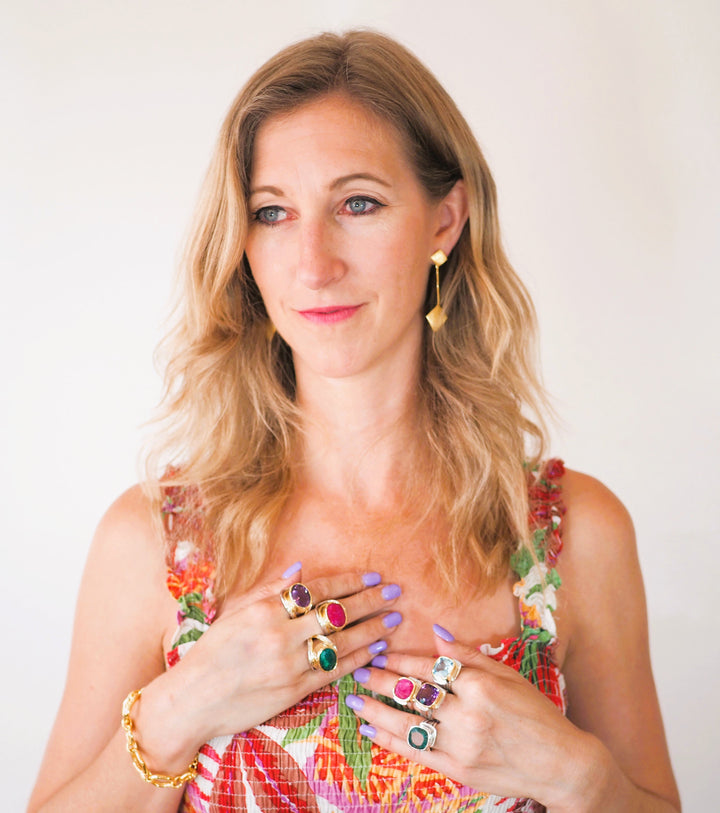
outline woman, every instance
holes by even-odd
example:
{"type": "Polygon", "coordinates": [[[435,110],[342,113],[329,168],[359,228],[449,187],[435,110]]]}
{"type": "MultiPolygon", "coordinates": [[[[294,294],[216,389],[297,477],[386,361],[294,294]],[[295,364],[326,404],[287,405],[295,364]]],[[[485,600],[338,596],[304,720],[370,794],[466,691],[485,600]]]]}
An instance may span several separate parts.
{"type": "Polygon", "coordinates": [[[501,249],[493,181],[466,122],[436,80],[400,45],[375,33],[324,34],[290,47],[265,64],[236,98],[223,127],[188,252],[185,294],[168,364],[167,425],[149,471],[171,455],[181,464],[122,496],[102,520],[90,553],[79,601],[67,687],[29,810],[281,810],[676,811],[680,809],[649,664],[643,592],[630,520],[620,502],[593,478],[565,471],[559,460],[542,464],[541,392],[530,361],[533,308],[501,249]]]}

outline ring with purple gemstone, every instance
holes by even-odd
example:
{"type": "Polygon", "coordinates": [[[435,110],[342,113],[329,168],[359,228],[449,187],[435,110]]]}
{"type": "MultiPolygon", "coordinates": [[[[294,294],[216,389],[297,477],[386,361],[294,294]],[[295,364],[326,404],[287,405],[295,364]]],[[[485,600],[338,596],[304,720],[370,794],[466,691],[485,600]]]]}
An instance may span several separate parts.
{"type": "Polygon", "coordinates": [[[412,725],[409,730],[407,736],[407,742],[413,748],[420,751],[431,750],[436,742],[437,732],[436,724],[428,720],[423,720],[422,722],[412,725]]]}
{"type": "Polygon", "coordinates": [[[462,668],[462,664],[458,661],[447,656],[441,656],[436,659],[432,669],[432,674],[434,682],[447,689],[450,689],[452,684],[457,678],[462,668]]]}
{"type": "Polygon", "coordinates": [[[303,584],[298,582],[283,590],[280,596],[282,603],[290,618],[294,618],[309,612],[313,607],[311,594],[307,587],[303,584]]]}
{"type": "Polygon", "coordinates": [[[316,617],[322,633],[326,635],[342,630],[345,626],[347,622],[347,614],[342,603],[336,600],[330,600],[322,602],[316,606],[315,611],[316,617]]]}
{"type": "Polygon", "coordinates": [[[423,682],[417,692],[413,701],[415,710],[422,712],[434,711],[442,704],[447,694],[446,690],[433,683],[427,682],[423,682]]]}

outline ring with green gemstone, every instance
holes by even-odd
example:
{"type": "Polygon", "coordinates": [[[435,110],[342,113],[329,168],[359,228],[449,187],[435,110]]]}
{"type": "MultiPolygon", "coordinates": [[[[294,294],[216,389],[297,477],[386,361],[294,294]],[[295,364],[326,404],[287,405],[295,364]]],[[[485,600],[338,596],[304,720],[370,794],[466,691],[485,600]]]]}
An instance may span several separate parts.
{"type": "Polygon", "coordinates": [[[314,670],[321,670],[327,672],[331,672],[336,668],[338,661],[337,649],[333,642],[325,635],[317,635],[307,639],[307,655],[310,668],[314,670]]]}
{"type": "Polygon", "coordinates": [[[436,723],[427,720],[424,721],[410,727],[407,736],[407,742],[413,748],[420,751],[431,750],[434,746],[437,735],[436,723]]]}

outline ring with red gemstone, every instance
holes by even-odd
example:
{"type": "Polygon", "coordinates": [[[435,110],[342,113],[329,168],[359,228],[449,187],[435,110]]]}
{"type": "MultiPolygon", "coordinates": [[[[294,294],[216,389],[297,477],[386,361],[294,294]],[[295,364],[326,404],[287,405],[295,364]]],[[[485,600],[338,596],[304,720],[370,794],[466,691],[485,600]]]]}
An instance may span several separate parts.
{"type": "Polygon", "coordinates": [[[428,682],[423,682],[416,692],[413,702],[415,710],[423,712],[436,710],[443,702],[447,694],[446,690],[436,684],[428,682]]]}
{"type": "Polygon", "coordinates": [[[347,613],[342,603],[336,600],[328,600],[322,602],[315,607],[315,614],[322,633],[326,635],[342,630],[345,626],[347,622],[347,613]]]}
{"type": "Polygon", "coordinates": [[[280,598],[290,618],[294,618],[307,613],[313,608],[312,598],[309,590],[303,583],[296,583],[282,591],[280,598]]]}
{"type": "Polygon", "coordinates": [[[418,691],[422,685],[421,681],[411,677],[401,677],[397,679],[393,688],[392,697],[400,705],[406,706],[415,700],[418,691]]]}

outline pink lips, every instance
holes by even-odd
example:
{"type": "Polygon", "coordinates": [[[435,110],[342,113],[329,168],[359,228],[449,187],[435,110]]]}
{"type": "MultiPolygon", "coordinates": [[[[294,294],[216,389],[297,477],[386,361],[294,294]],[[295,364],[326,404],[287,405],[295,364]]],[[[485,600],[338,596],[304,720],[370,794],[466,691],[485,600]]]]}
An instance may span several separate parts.
{"type": "Polygon", "coordinates": [[[312,322],[319,324],[332,324],[344,321],[350,318],[362,307],[358,305],[356,306],[333,306],[299,311],[300,315],[312,322]]]}

